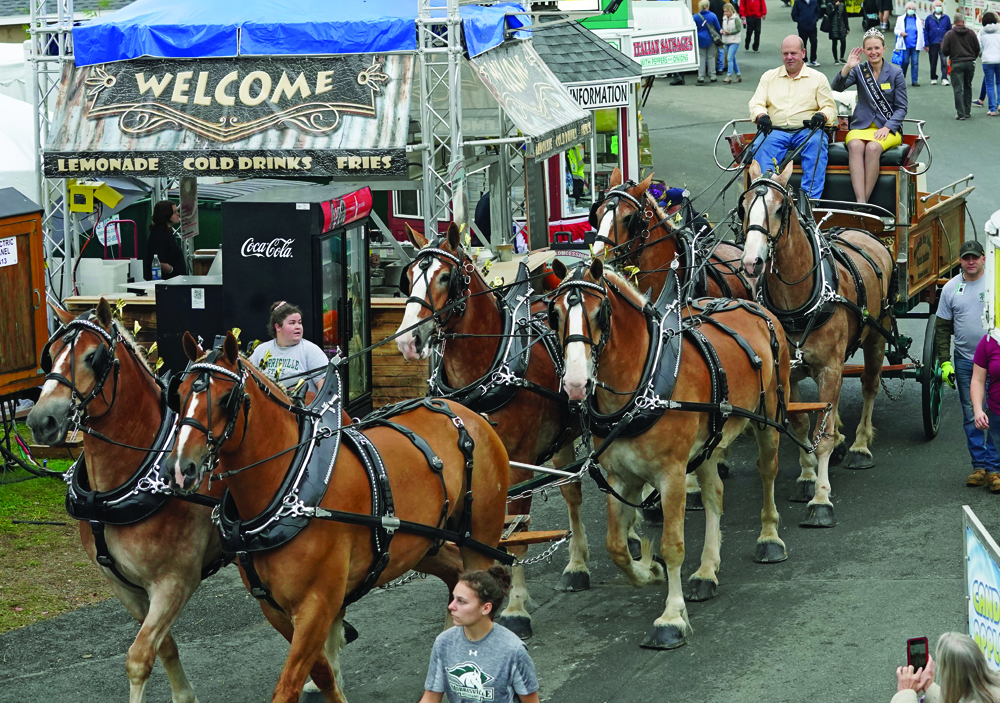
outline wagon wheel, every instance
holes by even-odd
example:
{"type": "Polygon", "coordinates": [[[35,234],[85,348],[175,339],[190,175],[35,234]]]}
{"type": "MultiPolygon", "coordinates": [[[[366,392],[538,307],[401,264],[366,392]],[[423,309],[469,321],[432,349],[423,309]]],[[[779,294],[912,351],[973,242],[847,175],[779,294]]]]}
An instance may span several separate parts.
{"type": "Polygon", "coordinates": [[[929,439],[936,437],[939,428],[943,393],[943,383],[940,372],[940,363],[934,338],[936,314],[929,314],[924,339],[922,365],[919,376],[922,387],[922,398],[923,420],[925,435],[929,439]]]}

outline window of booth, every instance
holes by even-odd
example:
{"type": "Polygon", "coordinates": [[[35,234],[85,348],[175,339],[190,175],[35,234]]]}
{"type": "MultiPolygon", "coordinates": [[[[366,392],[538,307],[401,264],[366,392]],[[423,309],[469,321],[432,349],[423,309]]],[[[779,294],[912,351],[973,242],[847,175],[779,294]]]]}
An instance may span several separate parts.
{"type": "Polygon", "coordinates": [[[592,189],[599,193],[607,188],[613,168],[622,166],[622,152],[624,145],[621,135],[620,108],[594,110],[596,126],[594,139],[570,148],[562,157],[563,215],[569,217],[587,214],[596,196],[592,189]]]}

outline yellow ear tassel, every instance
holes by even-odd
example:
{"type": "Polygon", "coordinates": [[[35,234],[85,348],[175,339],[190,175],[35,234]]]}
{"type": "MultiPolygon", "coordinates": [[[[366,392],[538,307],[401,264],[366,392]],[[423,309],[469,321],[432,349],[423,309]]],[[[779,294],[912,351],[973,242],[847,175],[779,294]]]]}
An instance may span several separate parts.
{"type": "Polygon", "coordinates": [[[158,372],[163,364],[164,364],[164,360],[162,358],[158,358],[155,364],[155,371],[158,372]]]}
{"type": "Polygon", "coordinates": [[[236,340],[238,341],[240,337],[241,332],[241,328],[235,327],[231,330],[231,331],[236,340]]]}
{"type": "Polygon", "coordinates": [[[137,335],[142,328],[138,320],[134,320],[133,335],[137,335]]]}
{"type": "Polygon", "coordinates": [[[148,349],[146,353],[147,357],[152,354],[156,353],[158,349],[158,345],[155,341],[148,349]]]}

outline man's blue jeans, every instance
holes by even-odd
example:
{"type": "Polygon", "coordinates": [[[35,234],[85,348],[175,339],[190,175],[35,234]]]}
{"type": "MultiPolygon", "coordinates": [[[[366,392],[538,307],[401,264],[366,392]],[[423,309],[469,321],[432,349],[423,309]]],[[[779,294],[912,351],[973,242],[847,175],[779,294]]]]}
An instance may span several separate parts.
{"type": "Polygon", "coordinates": [[[920,50],[913,48],[906,48],[903,55],[903,59],[901,69],[905,78],[907,72],[907,68],[912,65],[911,82],[914,85],[918,83],[920,50]]]}
{"type": "MultiPolygon", "coordinates": [[[[963,416],[963,425],[967,438],[967,445],[970,453],[973,468],[982,468],[991,473],[1000,471],[1000,456],[997,451],[993,432],[1000,433],[1000,420],[996,428],[991,417],[991,428],[989,433],[975,427],[974,414],[970,391],[973,368],[973,361],[956,356],[954,360],[955,375],[963,416]]],[[[987,378],[987,389],[989,383],[987,378]]]]}
{"type": "MultiPolygon", "coordinates": [[[[801,152],[802,177],[801,186],[810,198],[817,199],[822,196],[825,183],[825,173],[828,156],[828,138],[823,130],[818,130],[801,152]]],[[[775,159],[779,165],[787,153],[794,150],[806,139],[811,130],[806,127],[795,132],[773,131],[766,137],[759,150],[755,152],[755,159],[760,165],[762,171],[775,170],[775,159]]],[[[758,135],[754,142],[756,145],[760,140],[762,135],[758,135]]]]}

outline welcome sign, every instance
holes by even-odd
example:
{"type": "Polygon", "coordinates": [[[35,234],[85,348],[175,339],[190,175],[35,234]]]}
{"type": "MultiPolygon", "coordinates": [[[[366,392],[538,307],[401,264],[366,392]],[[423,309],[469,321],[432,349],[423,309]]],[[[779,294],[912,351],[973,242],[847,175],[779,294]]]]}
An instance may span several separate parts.
{"type": "Polygon", "coordinates": [[[65,69],[55,123],[43,157],[46,177],[69,177],[116,174],[155,176],[218,175],[314,175],[356,177],[406,177],[405,151],[413,70],[412,56],[367,54],[321,57],[254,58],[179,60],[150,59],[65,69]]]}

